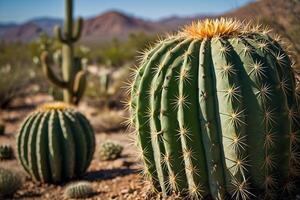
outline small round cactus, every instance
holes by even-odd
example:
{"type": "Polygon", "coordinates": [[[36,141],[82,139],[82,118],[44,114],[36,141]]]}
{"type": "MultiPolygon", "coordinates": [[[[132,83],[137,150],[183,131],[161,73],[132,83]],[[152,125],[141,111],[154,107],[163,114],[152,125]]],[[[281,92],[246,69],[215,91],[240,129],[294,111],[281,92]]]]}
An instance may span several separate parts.
{"type": "Polygon", "coordinates": [[[79,182],[73,183],[67,186],[65,190],[64,194],[67,199],[73,199],[86,198],[90,197],[94,194],[94,190],[91,184],[88,182],[80,181],[82,182],[79,182]]]}
{"type": "Polygon", "coordinates": [[[121,153],[123,149],[123,147],[121,145],[111,141],[106,141],[108,142],[103,143],[100,148],[99,152],[100,160],[113,160],[119,157],[120,157],[121,153]]]}
{"type": "Polygon", "coordinates": [[[22,185],[22,180],[21,176],[17,173],[8,169],[0,168],[0,199],[4,198],[5,197],[11,197],[22,185]]]}
{"type": "Polygon", "coordinates": [[[0,160],[5,160],[12,159],[13,157],[13,148],[11,146],[7,145],[1,145],[0,148],[0,160]]]}
{"type": "Polygon", "coordinates": [[[29,115],[23,124],[18,135],[17,140],[18,158],[26,171],[37,181],[51,183],[56,183],[66,181],[83,175],[89,166],[93,157],[95,146],[95,138],[93,130],[89,122],[85,116],[68,104],[60,102],[55,102],[42,105],[36,111],[29,115]]]}

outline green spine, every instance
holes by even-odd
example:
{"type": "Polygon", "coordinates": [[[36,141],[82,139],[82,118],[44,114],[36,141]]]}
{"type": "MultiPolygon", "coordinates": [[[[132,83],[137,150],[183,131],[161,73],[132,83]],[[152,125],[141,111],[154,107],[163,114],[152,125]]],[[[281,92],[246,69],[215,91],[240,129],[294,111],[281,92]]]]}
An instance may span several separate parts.
{"type": "Polygon", "coordinates": [[[85,117],[77,111],[71,108],[64,108],[66,109],[39,110],[31,114],[24,122],[19,132],[17,139],[18,158],[25,169],[36,181],[53,183],[66,181],[83,175],[90,163],[95,149],[95,137],[92,128],[85,117]]]}
{"type": "Polygon", "coordinates": [[[78,41],[80,37],[82,29],[83,19],[78,17],[74,25],[73,18],[73,0],[65,0],[65,6],[66,8],[64,26],[64,30],[63,32],[59,26],[55,27],[54,32],[57,38],[62,44],[62,71],[63,79],[59,78],[50,67],[50,60],[46,51],[41,54],[41,59],[43,70],[49,80],[58,87],[63,88],[63,96],[66,103],[74,104],[78,104],[84,92],[86,84],[86,73],[82,66],[81,59],[74,56],[74,43],[78,41]]]}
{"type": "Polygon", "coordinates": [[[250,199],[254,197],[256,191],[263,191],[263,195],[267,198],[278,198],[278,192],[291,187],[293,180],[298,177],[300,144],[299,119],[299,106],[296,101],[295,88],[295,78],[289,57],[279,44],[265,33],[258,33],[250,32],[243,35],[217,37],[201,39],[187,39],[180,35],[171,37],[161,42],[148,52],[142,61],[132,85],[131,102],[132,121],[136,129],[138,144],[141,149],[147,174],[151,179],[155,190],[160,191],[166,196],[173,191],[198,199],[211,196],[215,199],[225,199],[228,195],[237,199],[250,199]]]}

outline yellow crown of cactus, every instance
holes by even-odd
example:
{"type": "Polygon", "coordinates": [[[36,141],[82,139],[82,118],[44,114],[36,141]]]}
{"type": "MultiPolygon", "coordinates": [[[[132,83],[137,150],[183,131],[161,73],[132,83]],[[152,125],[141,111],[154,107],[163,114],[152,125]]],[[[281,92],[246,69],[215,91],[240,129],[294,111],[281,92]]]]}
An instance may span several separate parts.
{"type": "Polygon", "coordinates": [[[45,103],[39,106],[37,110],[40,111],[44,112],[54,110],[62,110],[74,108],[73,109],[75,108],[70,104],[62,102],[57,102],[59,101],[55,102],[45,103]]]}

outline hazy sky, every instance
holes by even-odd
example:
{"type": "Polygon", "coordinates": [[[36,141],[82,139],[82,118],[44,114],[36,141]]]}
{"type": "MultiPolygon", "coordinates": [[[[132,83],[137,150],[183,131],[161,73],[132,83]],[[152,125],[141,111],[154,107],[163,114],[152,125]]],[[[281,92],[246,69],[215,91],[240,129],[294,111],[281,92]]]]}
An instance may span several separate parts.
{"type": "MultiPolygon", "coordinates": [[[[213,13],[213,14],[225,12],[243,5],[251,1],[252,0],[75,0],[75,14],[87,17],[93,16],[108,10],[119,10],[130,14],[148,19],[158,19],[172,15],[187,16],[198,14],[202,14],[213,13]]],[[[62,17],[63,13],[64,0],[0,0],[0,22],[23,22],[30,19],[41,16],[62,17]]]]}

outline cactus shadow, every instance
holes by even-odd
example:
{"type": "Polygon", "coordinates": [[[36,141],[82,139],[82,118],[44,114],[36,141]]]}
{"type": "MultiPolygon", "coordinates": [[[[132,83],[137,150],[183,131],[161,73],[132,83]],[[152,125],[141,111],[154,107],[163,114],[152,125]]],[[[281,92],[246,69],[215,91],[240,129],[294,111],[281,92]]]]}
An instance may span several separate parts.
{"type": "Polygon", "coordinates": [[[115,169],[105,169],[96,171],[92,171],[88,172],[87,173],[83,178],[85,180],[90,181],[103,180],[107,180],[112,179],[116,177],[120,177],[132,174],[138,173],[138,171],[134,169],[126,168],[117,168],[115,169]]]}

